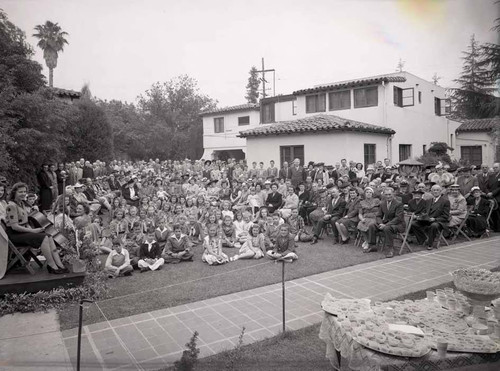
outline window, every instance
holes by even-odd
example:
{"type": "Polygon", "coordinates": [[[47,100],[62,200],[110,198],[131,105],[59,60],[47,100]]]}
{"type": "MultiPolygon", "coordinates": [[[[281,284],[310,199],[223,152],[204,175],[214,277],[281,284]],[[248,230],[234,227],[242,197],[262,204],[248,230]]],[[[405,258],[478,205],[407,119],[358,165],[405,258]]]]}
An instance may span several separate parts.
{"type": "Polygon", "coordinates": [[[447,115],[451,113],[451,103],[449,99],[442,99],[435,97],[435,114],[438,116],[443,116],[447,115]]]}
{"type": "Polygon", "coordinates": [[[325,112],[326,110],[326,94],[318,94],[314,95],[306,96],[306,113],[325,112]]]}
{"type": "Polygon", "coordinates": [[[261,115],[261,123],[265,124],[275,122],[275,104],[273,103],[262,104],[261,115]]]}
{"type": "Polygon", "coordinates": [[[426,145],[423,145],[423,154],[427,153],[426,152],[426,145]]]}
{"type": "Polygon", "coordinates": [[[350,109],[351,107],[351,97],[350,90],[346,90],[348,91],[343,91],[333,92],[329,93],[329,109],[330,111],[335,110],[350,109]]]}
{"type": "Polygon", "coordinates": [[[478,166],[482,164],[482,147],[480,146],[461,146],[461,159],[463,160],[467,160],[471,165],[475,165],[478,166]]]}
{"type": "Polygon", "coordinates": [[[354,108],[358,108],[374,106],[378,106],[378,87],[376,86],[374,87],[364,88],[358,89],[354,89],[354,108]]]}
{"type": "Polygon", "coordinates": [[[304,165],[304,147],[303,145],[301,146],[280,146],[280,155],[281,167],[282,167],[284,162],[288,162],[290,166],[291,166],[294,159],[297,158],[301,161],[301,165],[304,165]]]}
{"type": "Polygon", "coordinates": [[[413,106],[414,104],[414,89],[412,88],[403,89],[398,87],[394,86],[394,103],[395,105],[400,107],[413,106]]]}
{"type": "Polygon", "coordinates": [[[241,116],[243,117],[238,117],[238,125],[240,126],[245,125],[249,125],[250,123],[250,117],[248,116],[241,116]]]}
{"type": "Polygon", "coordinates": [[[224,132],[224,118],[222,117],[218,117],[220,118],[214,118],[214,132],[216,133],[220,133],[224,132]]]}
{"type": "Polygon", "coordinates": [[[375,164],[376,162],[376,144],[364,144],[364,168],[371,164],[375,164]]]}
{"type": "Polygon", "coordinates": [[[420,90],[418,93],[418,99],[420,105],[422,102],[422,93],[420,90]]]}
{"type": "Polygon", "coordinates": [[[450,134],[450,147],[453,148],[453,134],[450,134]]]}
{"type": "Polygon", "coordinates": [[[411,153],[412,145],[410,144],[400,144],[399,147],[399,161],[403,161],[410,158],[411,157],[411,153]]]}
{"type": "Polygon", "coordinates": [[[297,115],[297,102],[298,101],[294,100],[290,103],[292,103],[292,115],[297,115]]]}

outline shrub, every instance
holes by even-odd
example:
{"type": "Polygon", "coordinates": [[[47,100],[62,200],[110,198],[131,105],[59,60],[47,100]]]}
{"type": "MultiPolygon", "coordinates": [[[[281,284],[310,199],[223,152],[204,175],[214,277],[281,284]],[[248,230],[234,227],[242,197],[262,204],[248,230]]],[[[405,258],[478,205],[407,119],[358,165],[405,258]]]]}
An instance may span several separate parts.
{"type": "Polygon", "coordinates": [[[237,369],[237,365],[239,365],[240,364],[243,357],[243,339],[245,331],[245,327],[242,327],[242,329],[238,339],[238,342],[234,349],[231,350],[227,352],[225,356],[226,360],[225,365],[225,370],[231,371],[237,369]]]}
{"type": "Polygon", "coordinates": [[[183,351],[182,356],[180,360],[175,362],[174,366],[174,370],[179,371],[192,371],[198,360],[198,356],[200,351],[197,347],[198,333],[199,332],[195,331],[192,336],[190,340],[186,345],[187,349],[183,351]]]}

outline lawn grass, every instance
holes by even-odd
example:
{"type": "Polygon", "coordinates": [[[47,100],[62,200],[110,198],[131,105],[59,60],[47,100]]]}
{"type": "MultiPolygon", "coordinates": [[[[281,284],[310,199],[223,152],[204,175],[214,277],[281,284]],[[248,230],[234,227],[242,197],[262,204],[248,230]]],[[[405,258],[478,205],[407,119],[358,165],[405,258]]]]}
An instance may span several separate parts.
{"type": "MultiPolygon", "coordinates": [[[[172,307],[232,293],[281,282],[281,266],[265,258],[258,260],[240,260],[220,266],[209,266],[201,261],[202,247],[195,248],[194,261],[171,265],[164,265],[160,271],[140,273],[136,271],[133,276],[109,280],[110,289],[108,297],[98,303],[108,320],[125,317],[164,308],[172,307]]],[[[361,248],[353,245],[333,245],[329,237],[312,246],[308,243],[299,244],[297,251],[300,260],[286,266],[286,281],[384,258],[383,253],[375,253],[364,254],[361,248]]],[[[61,329],[64,330],[76,327],[78,323],[78,305],[70,305],[59,311],[61,329]]],[[[84,325],[105,321],[105,319],[94,304],[84,311],[84,325]]],[[[231,256],[237,253],[236,249],[225,248],[224,252],[231,256]]]]}

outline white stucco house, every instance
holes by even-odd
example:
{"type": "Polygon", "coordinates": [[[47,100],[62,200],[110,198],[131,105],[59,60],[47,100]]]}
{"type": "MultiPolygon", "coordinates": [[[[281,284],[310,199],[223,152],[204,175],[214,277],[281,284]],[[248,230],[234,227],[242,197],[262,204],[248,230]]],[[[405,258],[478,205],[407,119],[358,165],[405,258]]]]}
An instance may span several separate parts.
{"type": "Polygon", "coordinates": [[[500,160],[500,149],[498,133],[500,132],[500,117],[465,120],[458,128],[456,132],[456,145],[454,151],[459,158],[468,160],[470,164],[477,165],[485,164],[490,166],[495,162],[500,160]]]}
{"type": "Polygon", "coordinates": [[[238,137],[240,131],[246,129],[258,127],[260,123],[260,104],[242,104],[242,105],[227,107],[206,111],[201,114],[203,121],[203,140],[204,152],[202,158],[204,159],[225,158],[230,157],[238,159],[245,158],[246,148],[246,139],[238,137]]]}
{"type": "Polygon", "coordinates": [[[397,72],[388,74],[319,85],[309,88],[298,90],[291,94],[262,99],[259,106],[240,108],[236,116],[231,108],[203,114],[205,155],[210,154],[214,148],[236,148],[245,153],[248,162],[261,161],[267,163],[272,159],[278,164],[298,156],[304,164],[310,161],[321,161],[331,164],[343,158],[367,164],[388,158],[394,163],[422,155],[430,146],[431,142],[444,142],[453,148],[456,140],[456,131],[461,123],[448,118],[449,105],[444,88],[406,72],[397,72]],[[223,117],[226,132],[219,134],[216,147],[212,138],[217,117],[223,117]],[[256,118],[249,126],[243,127],[237,124],[237,116],[243,114],[256,118]],[[232,137],[236,130],[240,132],[238,136],[232,137]],[[293,129],[286,131],[287,126],[293,129]]]}

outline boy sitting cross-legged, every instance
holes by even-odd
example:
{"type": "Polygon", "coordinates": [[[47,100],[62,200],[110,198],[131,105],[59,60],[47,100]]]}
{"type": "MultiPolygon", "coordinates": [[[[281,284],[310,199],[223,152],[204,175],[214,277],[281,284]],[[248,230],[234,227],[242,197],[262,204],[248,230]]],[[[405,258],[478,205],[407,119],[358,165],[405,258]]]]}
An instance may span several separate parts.
{"type": "Polygon", "coordinates": [[[138,266],[141,270],[141,272],[149,271],[150,270],[154,271],[161,268],[164,263],[164,260],[161,256],[162,251],[158,243],[155,238],[155,231],[154,226],[150,225],[147,232],[146,238],[140,248],[139,253],[139,257],[138,266]]]}
{"type": "Polygon", "coordinates": [[[175,224],[173,227],[174,231],[172,235],[167,239],[166,245],[162,255],[164,259],[165,263],[178,263],[182,261],[193,261],[193,256],[194,254],[190,251],[191,243],[187,235],[182,233],[180,224],[175,224]]]}
{"type": "Polygon", "coordinates": [[[132,275],[133,268],[130,263],[130,259],[128,251],[122,247],[122,241],[116,238],[113,242],[113,250],[109,254],[105,264],[105,268],[104,268],[107,273],[109,278],[112,278],[127,275],[132,275]]]}

